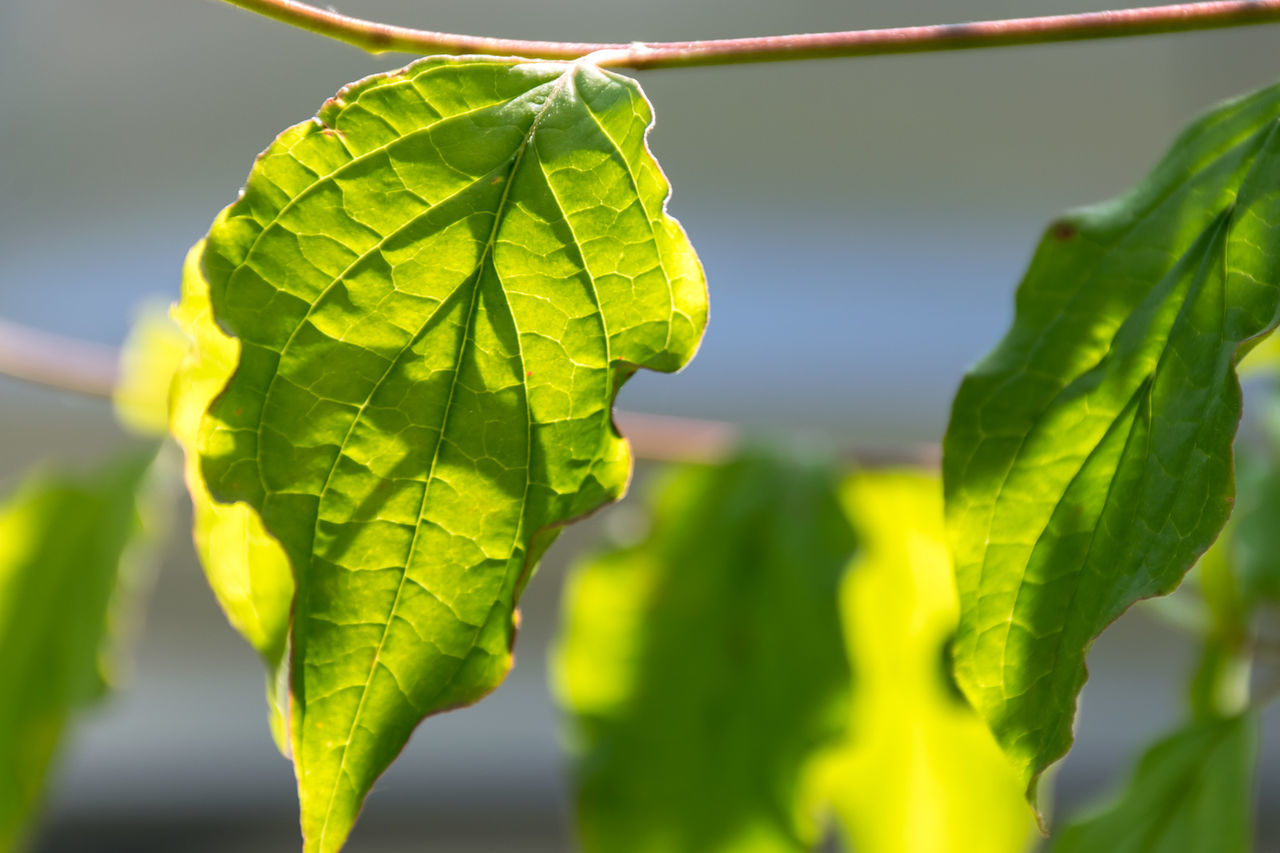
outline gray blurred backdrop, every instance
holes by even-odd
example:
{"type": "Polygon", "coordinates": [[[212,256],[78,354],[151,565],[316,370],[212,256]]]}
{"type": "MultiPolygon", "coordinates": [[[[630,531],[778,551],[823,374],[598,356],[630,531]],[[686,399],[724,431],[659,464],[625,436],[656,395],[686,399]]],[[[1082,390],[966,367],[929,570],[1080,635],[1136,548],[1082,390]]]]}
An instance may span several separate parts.
{"type": "MultiPolygon", "coordinates": [[[[1141,177],[1183,124],[1214,101],[1280,79],[1280,25],[1247,30],[981,52],[656,72],[639,75],[659,116],[651,143],[676,188],[671,206],[697,245],[711,282],[712,321],[700,356],[680,377],[637,376],[622,394],[622,406],[643,411],[731,419],[756,427],[881,443],[938,439],[961,371],[995,342],[1009,320],[1014,286],[1044,223],[1061,209],[1111,196],[1141,177]]],[[[285,126],[308,118],[324,98],[353,78],[404,64],[405,56],[376,58],[209,0],[0,0],[0,317],[110,344],[120,341],[139,303],[175,299],[182,255],[237,192],[255,156],[285,126]]],[[[295,849],[296,827],[291,768],[273,750],[265,723],[262,680],[255,656],[225,625],[179,531],[163,567],[128,687],[79,727],[61,763],[46,823],[44,851],[243,851],[295,849]]],[[[351,851],[567,850],[571,840],[557,716],[546,686],[544,655],[555,626],[563,566],[614,522],[607,512],[559,542],[526,594],[517,666],[506,685],[474,709],[429,720],[372,796],[351,851]]],[[[1094,0],[840,2],[827,0],[344,0],[342,12],[434,29],[531,38],[659,40],[917,24],[1099,9],[1094,0]]],[[[1140,744],[1179,719],[1191,651],[1184,640],[1139,611],[1123,619],[1094,649],[1075,750],[1056,780],[1061,810],[1122,777],[1140,744]]],[[[9,483],[35,459],[89,457],[121,439],[104,407],[0,380],[0,482],[9,483]]],[[[1280,755],[1272,716],[1260,794],[1264,821],[1280,800],[1280,755]]]]}

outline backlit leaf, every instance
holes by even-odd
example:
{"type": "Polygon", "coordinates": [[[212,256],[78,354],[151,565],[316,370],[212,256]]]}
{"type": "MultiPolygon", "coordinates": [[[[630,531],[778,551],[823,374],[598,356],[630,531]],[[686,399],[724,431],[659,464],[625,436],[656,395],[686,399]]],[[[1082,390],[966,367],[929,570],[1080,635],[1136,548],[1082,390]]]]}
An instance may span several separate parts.
{"type": "Polygon", "coordinates": [[[853,850],[879,853],[1018,853],[1027,849],[1035,833],[1034,820],[1022,797],[1022,786],[981,719],[956,692],[946,673],[944,651],[957,622],[958,607],[944,531],[941,482],[934,476],[906,472],[866,472],[849,477],[843,492],[859,543],[859,552],[843,583],[840,597],[848,653],[856,678],[845,746],[832,757],[824,773],[823,792],[831,799],[853,850]]]}
{"type": "Polygon", "coordinates": [[[193,535],[196,552],[208,580],[231,625],[255,648],[267,667],[267,691],[273,736],[282,752],[288,755],[286,670],[284,664],[294,587],[291,569],[281,546],[266,532],[256,511],[246,503],[215,503],[201,474],[197,445],[201,421],[210,403],[226,385],[239,358],[239,342],[225,335],[212,320],[208,286],[198,269],[204,243],[200,243],[187,254],[182,284],[182,301],[171,311],[174,320],[191,341],[191,347],[173,379],[169,427],[185,454],[184,474],[193,505],[193,535]]]}
{"type": "MultiPolygon", "coordinates": [[[[194,492],[250,506],[285,551],[297,584],[290,636],[291,733],[307,851],[336,851],[347,837],[365,795],[425,715],[475,701],[499,684],[510,666],[514,602],[556,527],[620,496],[630,475],[630,451],[610,422],[613,395],[637,367],[676,371],[692,357],[706,320],[705,283],[689,242],[664,207],[669,187],[644,143],[652,111],[634,82],[583,63],[530,63],[502,59],[445,57],[355,83],[326,103],[316,120],[286,130],[257,162],[241,199],[219,216],[188,276],[187,293],[208,292],[213,317],[197,321],[211,339],[215,323],[237,339],[234,375],[200,422],[194,492]]],[[[263,624],[265,638],[278,646],[275,628],[263,624]]]]}
{"type": "Polygon", "coordinates": [[[1276,325],[1280,288],[1280,86],[1225,104],[1191,126],[1146,181],[1117,201],[1070,214],[1048,228],[1018,293],[1015,324],[1002,343],[967,376],[956,397],[944,449],[944,483],[962,613],[954,653],[957,679],[1018,768],[1033,800],[1039,774],[1068,750],[1077,696],[1086,678],[1084,655],[1095,637],[1137,599],[1169,592],[1216,536],[1231,509],[1232,443],[1242,403],[1234,366],[1243,352],[1276,325]]]}
{"type": "Polygon", "coordinates": [[[1154,745],[1142,758],[1129,785],[1114,802],[1068,825],[1050,847],[1051,853],[1205,853],[1247,853],[1252,850],[1252,817],[1253,781],[1258,743],[1258,728],[1256,718],[1248,715],[1231,719],[1216,719],[1193,724],[1154,745]]]}
{"type": "Polygon", "coordinates": [[[71,713],[100,696],[111,672],[121,613],[129,604],[122,599],[133,584],[136,556],[130,546],[143,528],[137,497],[154,454],[145,452],[88,477],[47,474],[32,476],[0,508],[0,852],[15,849],[27,818],[40,799],[44,779],[71,713]]]}
{"type": "Polygon", "coordinates": [[[746,458],[715,468],[681,468],[668,475],[657,494],[652,536],[643,544],[600,555],[575,569],[566,595],[564,632],[555,661],[556,690],[573,716],[572,734],[577,760],[577,811],[582,847],[589,853],[715,853],[719,851],[805,851],[817,840],[816,801],[809,795],[808,768],[816,753],[842,731],[847,715],[848,666],[843,654],[837,607],[837,586],[852,553],[853,537],[830,475],[760,457],[746,458]]]}

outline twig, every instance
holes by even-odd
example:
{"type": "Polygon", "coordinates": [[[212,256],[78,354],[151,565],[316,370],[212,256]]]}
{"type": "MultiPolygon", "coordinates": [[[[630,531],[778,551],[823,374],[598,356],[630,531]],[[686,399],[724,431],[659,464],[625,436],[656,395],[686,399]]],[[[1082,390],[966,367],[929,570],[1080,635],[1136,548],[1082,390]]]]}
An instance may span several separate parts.
{"type": "Polygon", "coordinates": [[[0,319],[0,373],[39,385],[109,399],[116,385],[118,354],[113,348],[25,327],[0,319]]]}
{"type": "Polygon", "coordinates": [[[1122,37],[1223,28],[1280,21],[1280,0],[1223,0],[1077,14],[941,25],[682,42],[586,43],[494,38],[420,30],[356,18],[293,0],[224,0],[229,3],[296,27],[348,43],[371,53],[400,52],[419,54],[489,54],[530,58],[570,60],[598,52],[595,62],[602,66],[636,69],[730,64],[944,51],[1122,37]]]}
{"type": "MultiPolygon", "coordinates": [[[[111,347],[87,342],[41,331],[0,319],[0,373],[42,386],[108,399],[112,397],[117,379],[118,351],[111,347]]],[[[615,411],[615,420],[620,430],[630,441],[637,458],[646,460],[713,463],[727,458],[741,441],[740,428],[729,422],[615,411]]],[[[935,444],[899,448],[854,448],[846,454],[848,461],[862,467],[936,467],[939,455],[935,444]]]]}

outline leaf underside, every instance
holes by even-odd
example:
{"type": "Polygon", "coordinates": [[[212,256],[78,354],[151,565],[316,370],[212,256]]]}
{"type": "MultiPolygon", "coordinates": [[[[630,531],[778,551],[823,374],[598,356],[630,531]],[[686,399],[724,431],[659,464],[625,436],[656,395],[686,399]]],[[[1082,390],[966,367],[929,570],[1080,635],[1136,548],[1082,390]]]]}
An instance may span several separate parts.
{"type": "Polygon", "coordinates": [[[1251,823],[1253,783],[1258,744],[1258,722],[1248,715],[1229,719],[1215,719],[1194,723],[1155,744],[1141,759],[1129,785],[1113,803],[1068,825],[1050,848],[1052,853],[1202,853],[1246,853],[1253,849],[1251,823]]]}
{"type": "Polygon", "coordinates": [[[135,497],[155,454],[145,453],[112,465],[91,476],[35,475],[0,508],[0,839],[0,851],[15,850],[29,813],[39,801],[44,779],[70,714],[98,697],[105,687],[120,601],[122,559],[141,527],[135,497]]]}
{"type": "Polygon", "coordinates": [[[1069,749],[1077,696],[1086,678],[1084,656],[1094,638],[1136,600],[1170,592],[1223,526],[1233,501],[1232,442],[1242,407],[1235,362],[1254,342],[1276,326],[1280,290],[1280,86],[1223,105],[1191,126],[1144,184],[1114,202],[1072,213],[1049,227],[1018,291],[1016,318],[1004,341],[966,377],[957,395],[944,447],[946,503],[962,612],[955,648],[956,679],[1019,769],[1033,803],[1038,775],[1069,749]]]}
{"type": "Polygon", "coordinates": [[[620,496],[630,474],[630,453],[610,421],[617,389],[636,368],[676,371],[693,356],[706,321],[706,291],[701,269],[679,225],[664,212],[669,186],[645,145],[651,110],[635,82],[581,63],[534,63],[488,58],[434,58],[354,84],[326,103],[316,120],[286,130],[256,164],[241,199],[221,214],[210,232],[190,290],[207,290],[214,322],[238,340],[236,370],[199,425],[200,472],[214,500],[251,506],[288,557],[297,585],[290,632],[291,732],[307,851],[340,849],[371,786],[427,714],[476,701],[499,683],[509,667],[515,600],[554,528],[620,496]]]}
{"type": "Polygon", "coordinates": [[[558,694],[572,716],[576,764],[578,827],[582,848],[590,853],[701,853],[705,851],[802,851],[812,849],[818,829],[805,793],[806,768],[819,750],[842,731],[847,717],[848,665],[843,654],[837,605],[837,587],[852,554],[853,536],[831,476],[754,455],[714,468],[683,468],[668,474],[654,503],[656,516],[651,537],[642,544],[601,555],[575,568],[566,593],[564,633],[554,659],[558,694]]]}

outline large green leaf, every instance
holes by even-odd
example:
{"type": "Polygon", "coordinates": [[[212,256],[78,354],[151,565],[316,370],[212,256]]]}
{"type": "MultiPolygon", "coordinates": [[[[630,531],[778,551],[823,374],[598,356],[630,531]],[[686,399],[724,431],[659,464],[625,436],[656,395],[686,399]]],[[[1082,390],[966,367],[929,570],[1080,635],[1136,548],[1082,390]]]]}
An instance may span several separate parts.
{"type": "Polygon", "coordinates": [[[675,371],[692,358],[706,320],[705,282],[691,246],[664,208],[669,186],[645,145],[652,111],[634,82],[583,63],[537,63],[485,58],[443,58],[353,84],[326,103],[316,119],[285,131],[258,161],[240,200],[218,216],[185,289],[209,294],[213,321],[239,340],[234,374],[199,426],[200,471],[214,500],[250,505],[285,550],[297,584],[291,627],[291,733],[308,851],[339,849],[371,785],[424,715],[476,701],[500,682],[510,664],[514,601],[555,527],[620,496],[630,475],[630,451],[611,424],[611,403],[622,382],[638,367],[675,371]]]}
{"type": "Polygon", "coordinates": [[[818,834],[808,770],[818,749],[842,732],[847,715],[848,665],[843,654],[837,600],[839,581],[852,553],[853,538],[831,475],[757,456],[714,468],[681,468],[668,475],[657,495],[652,535],[645,543],[599,556],[574,570],[566,597],[566,620],[554,667],[558,693],[573,716],[580,835],[584,850],[617,853],[713,853],[717,851],[800,851],[810,849],[818,834]]]}
{"type": "Polygon", "coordinates": [[[1093,639],[1136,599],[1170,592],[1223,526],[1232,504],[1232,441],[1242,405],[1234,367],[1243,350],[1276,325],[1280,285],[1280,86],[1225,104],[1191,126],[1145,183],[1117,201],[1071,214],[1048,228],[1018,293],[1015,323],[1003,342],[966,377],[957,395],[944,447],[944,482],[962,612],[955,649],[956,678],[1018,767],[1032,799],[1040,772],[1069,749],[1076,698],[1086,678],[1084,656],[1093,639]]]}
{"type": "Polygon", "coordinates": [[[15,849],[27,817],[39,800],[45,776],[71,712],[100,696],[110,672],[115,635],[122,628],[120,606],[127,606],[123,593],[131,586],[130,545],[143,527],[137,497],[154,454],[145,452],[89,476],[69,476],[46,473],[30,477],[0,509],[0,852],[15,849]]]}
{"type": "Polygon", "coordinates": [[[1257,720],[1251,715],[1229,719],[1217,719],[1192,724],[1154,745],[1142,758],[1128,787],[1114,802],[1069,824],[1051,847],[1052,853],[1205,853],[1247,853],[1252,849],[1251,834],[1254,769],[1258,744],[1257,720]]]}
{"type": "Polygon", "coordinates": [[[844,631],[856,681],[845,744],[829,759],[821,789],[833,804],[854,850],[875,853],[1022,853],[1034,835],[1034,823],[1022,796],[1022,786],[984,724],[954,689],[944,667],[944,651],[956,624],[958,608],[944,532],[941,484],[936,476],[906,472],[865,472],[848,478],[843,493],[859,541],[859,552],[844,581],[841,592],[844,631]]]}

